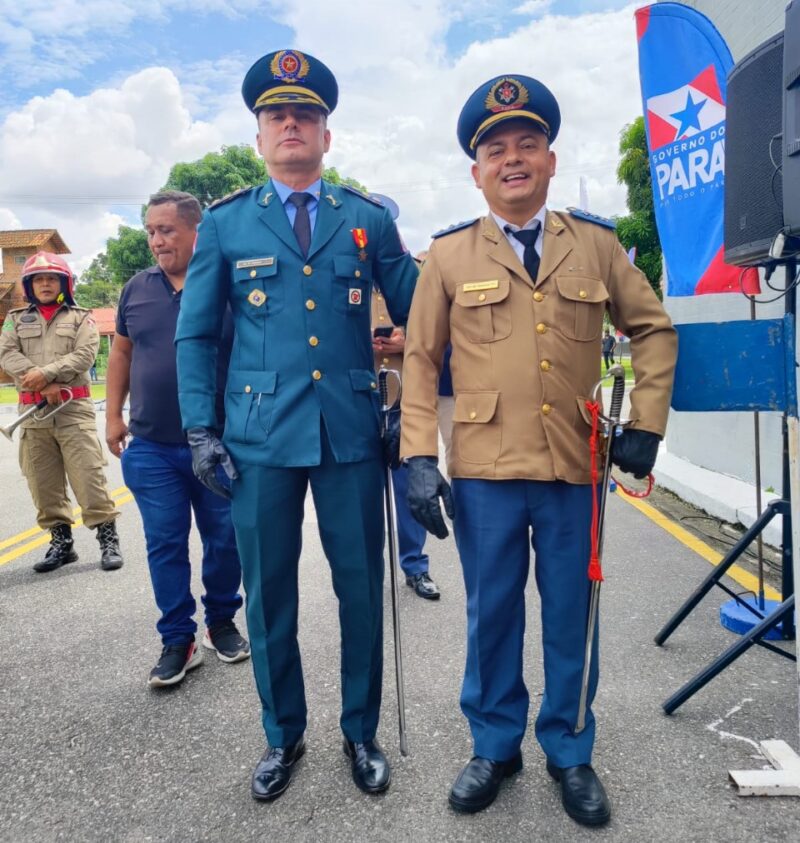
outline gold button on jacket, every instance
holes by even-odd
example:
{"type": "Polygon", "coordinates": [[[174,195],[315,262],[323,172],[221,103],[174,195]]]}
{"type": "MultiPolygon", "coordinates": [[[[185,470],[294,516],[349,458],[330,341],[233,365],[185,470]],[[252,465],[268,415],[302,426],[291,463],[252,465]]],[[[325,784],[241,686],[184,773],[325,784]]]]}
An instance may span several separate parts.
{"type": "Polygon", "coordinates": [[[434,239],[417,284],[410,315],[404,361],[402,457],[438,454],[437,384],[446,344],[452,342],[452,372],[455,397],[453,444],[448,470],[451,477],[498,479],[562,480],[580,484],[590,483],[589,418],[583,403],[601,374],[600,340],[605,312],[609,312],[616,327],[630,337],[637,382],[631,394],[631,414],[635,427],[663,435],[668,413],[676,354],[676,334],[667,315],[643,274],[630,263],[613,230],[560,212],[547,212],[539,273],[535,285],[491,215],[434,239]]]}

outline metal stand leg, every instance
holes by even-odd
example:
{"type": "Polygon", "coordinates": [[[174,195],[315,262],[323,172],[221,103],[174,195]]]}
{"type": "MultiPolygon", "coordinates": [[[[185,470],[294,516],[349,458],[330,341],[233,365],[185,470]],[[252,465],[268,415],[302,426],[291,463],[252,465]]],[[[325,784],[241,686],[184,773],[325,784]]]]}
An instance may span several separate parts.
{"type": "Polygon", "coordinates": [[[765,528],[776,515],[782,515],[784,520],[784,531],[790,518],[790,509],[788,500],[777,500],[769,503],[763,513],[745,533],[729,552],[722,561],[717,564],[712,571],[683,605],[670,619],[654,638],[656,644],[661,646],[713,587],[717,586],[731,594],[731,592],[723,586],[719,582],[729,568],[734,564],[747,548],[765,528]]]}
{"type": "Polygon", "coordinates": [[[753,645],[758,644],[791,660],[795,660],[795,656],[762,640],[763,636],[773,627],[792,614],[794,606],[794,594],[779,606],[776,610],[730,647],[724,653],[664,702],[662,707],[667,714],[671,714],[680,706],[753,645]]]}

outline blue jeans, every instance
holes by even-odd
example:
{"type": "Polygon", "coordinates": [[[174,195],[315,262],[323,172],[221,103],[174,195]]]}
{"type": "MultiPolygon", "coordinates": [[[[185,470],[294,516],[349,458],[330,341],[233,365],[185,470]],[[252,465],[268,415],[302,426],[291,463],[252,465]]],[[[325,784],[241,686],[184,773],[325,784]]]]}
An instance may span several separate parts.
{"type": "Polygon", "coordinates": [[[193,618],[197,606],[190,590],[191,568],[189,556],[189,536],[193,512],[203,545],[202,578],[206,593],[202,598],[207,627],[233,618],[243,601],[238,592],[241,579],[241,569],[230,512],[230,502],[204,487],[193,474],[190,447],[184,444],[164,444],[136,437],[123,452],[121,460],[124,481],[136,500],[143,521],[151,580],[157,605],[162,614],[156,626],[164,645],[184,643],[192,640],[198,628],[193,618]]]}
{"type": "Polygon", "coordinates": [[[392,484],[394,492],[398,546],[401,568],[406,576],[412,576],[422,573],[427,573],[429,569],[429,557],[423,551],[427,533],[426,529],[414,519],[409,509],[407,501],[408,483],[408,469],[403,466],[391,472],[392,484]]]}

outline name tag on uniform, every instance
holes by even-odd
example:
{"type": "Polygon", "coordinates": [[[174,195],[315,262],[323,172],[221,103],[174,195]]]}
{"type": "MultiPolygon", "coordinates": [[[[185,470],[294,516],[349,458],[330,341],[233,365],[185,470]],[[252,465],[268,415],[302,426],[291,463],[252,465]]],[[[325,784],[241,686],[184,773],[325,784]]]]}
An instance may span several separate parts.
{"type": "Polygon", "coordinates": [[[491,280],[467,283],[463,285],[464,292],[469,292],[496,289],[499,287],[499,280],[495,279],[496,280],[491,280]]]}
{"type": "Polygon", "coordinates": [[[265,266],[272,266],[274,262],[274,257],[265,257],[263,258],[257,258],[245,260],[240,260],[236,262],[236,268],[241,269],[265,266]]]}

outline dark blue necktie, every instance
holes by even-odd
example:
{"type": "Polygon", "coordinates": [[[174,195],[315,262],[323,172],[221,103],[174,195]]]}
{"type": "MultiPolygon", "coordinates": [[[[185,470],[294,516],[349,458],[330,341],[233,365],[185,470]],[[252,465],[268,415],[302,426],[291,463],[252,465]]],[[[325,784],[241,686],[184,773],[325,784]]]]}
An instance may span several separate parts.
{"type": "Polygon", "coordinates": [[[304,257],[308,255],[311,239],[311,233],[310,218],[307,203],[311,198],[310,194],[303,192],[294,192],[288,197],[288,201],[292,203],[296,209],[296,213],[293,228],[296,238],[304,257]]]}
{"type": "Polygon", "coordinates": [[[508,225],[505,230],[510,233],[520,242],[524,245],[523,262],[525,268],[533,281],[536,282],[540,261],[539,253],[536,251],[535,244],[539,234],[540,223],[537,219],[533,228],[525,230],[512,231],[508,225]]]}

